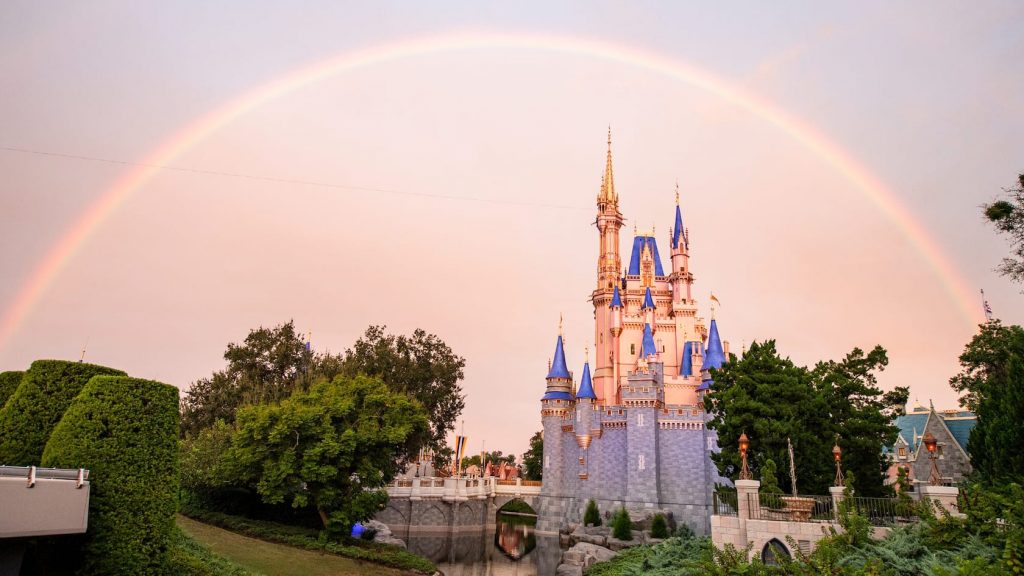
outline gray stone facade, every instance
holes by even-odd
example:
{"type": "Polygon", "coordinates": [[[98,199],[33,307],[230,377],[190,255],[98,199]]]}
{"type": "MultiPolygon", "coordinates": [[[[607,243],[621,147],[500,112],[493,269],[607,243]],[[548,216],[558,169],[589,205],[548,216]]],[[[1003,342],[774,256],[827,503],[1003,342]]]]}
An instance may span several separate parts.
{"type": "Polygon", "coordinates": [[[622,387],[622,405],[600,406],[585,398],[575,400],[549,399],[542,401],[542,418],[544,433],[544,480],[538,507],[538,532],[555,532],[569,522],[580,522],[588,500],[594,499],[604,517],[622,506],[633,511],[657,509],[670,511],[676,523],[685,523],[698,534],[709,534],[714,483],[729,483],[719,476],[709,454],[717,449],[716,435],[705,427],[707,416],[700,405],[665,405],[663,363],[652,361],[647,369],[628,375],[628,385],[622,387]]]}

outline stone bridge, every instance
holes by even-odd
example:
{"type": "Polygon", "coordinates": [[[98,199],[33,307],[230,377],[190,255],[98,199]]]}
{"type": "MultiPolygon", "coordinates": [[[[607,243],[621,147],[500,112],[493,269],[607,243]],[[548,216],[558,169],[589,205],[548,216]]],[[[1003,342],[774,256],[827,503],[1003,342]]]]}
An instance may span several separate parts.
{"type": "Polygon", "coordinates": [[[375,519],[387,525],[400,538],[412,531],[439,532],[466,530],[477,530],[481,527],[495,526],[496,512],[510,501],[521,500],[536,510],[541,489],[541,483],[519,479],[501,480],[493,477],[477,478],[460,477],[456,478],[414,478],[398,479],[388,486],[389,500],[387,508],[376,515],[375,519]]]}

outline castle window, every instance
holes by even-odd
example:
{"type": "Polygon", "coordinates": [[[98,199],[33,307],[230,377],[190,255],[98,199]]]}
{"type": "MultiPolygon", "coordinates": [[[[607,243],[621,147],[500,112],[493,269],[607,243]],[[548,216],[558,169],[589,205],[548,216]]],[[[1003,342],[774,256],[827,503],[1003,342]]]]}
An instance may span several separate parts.
{"type": "Polygon", "coordinates": [[[645,468],[645,461],[644,456],[645,455],[641,454],[638,457],[638,469],[640,470],[644,470],[645,468]]]}
{"type": "Polygon", "coordinates": [[[664,343],[661,347],[661,351],[663,354],[666,350],[664,343]]]}
{"type": "Polygon", "coordinates": [[[585,463],[585,458],[583,457],[579,457],[578,461],[580,465],[584,465],[585,463]]]}
{"type": "Polygon", "coordinates": [[[684,411],[681,409],[678,410],[678,415],[683,415],[684,411]]]}
{"type": "Polygon", "coordinates": [[[581,420],[581,410],[577,409],[576,414],[576,420],[579,421],[581,420]]]}
{"type": "Polygon", "coordinates": [[[545,455],[544,460],[544,467],[547,468],[550,466],[550,460],[548,455],[545,455]]]}
{"type": "Polygon", "coordinates": [[[630,344],[630,353],[631,355],[635,355],[636,351],[635,350],[635,344],[630,344]]]}
{"type": "Polygon", "coordinates": [[[937,447],[937,455],[940,457],[944,456],[943,455],[943,446],[942,444],[938,444],[937,447]]]}
{"type": "Polygon", "coordinates": [[[898,450],[898,456],[902,458],[906,458],[906,448],[904,447],[899,447],[898,450]]]}
{"type": "Polygon", "coordinates": [[[644,420],[643,416],[645,416],[641,413],[642,414],[638,414],[637,423],[637,427],[642,427],[644,423],[644,420]]]}

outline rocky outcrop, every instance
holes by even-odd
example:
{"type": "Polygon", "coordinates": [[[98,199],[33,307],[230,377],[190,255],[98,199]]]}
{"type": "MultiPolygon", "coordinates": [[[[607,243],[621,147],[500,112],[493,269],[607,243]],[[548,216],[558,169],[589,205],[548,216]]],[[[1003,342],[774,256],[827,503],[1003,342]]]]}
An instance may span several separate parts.
{"type": "Polygon", "coordinates": [[[369,520],[362,523],[366,530],[375,530],[373,541],[378,543],[395,546],[405,549],[407,547],[404,541],[394,537],[390,528],[383,523],[375,520],[369,520]]]}

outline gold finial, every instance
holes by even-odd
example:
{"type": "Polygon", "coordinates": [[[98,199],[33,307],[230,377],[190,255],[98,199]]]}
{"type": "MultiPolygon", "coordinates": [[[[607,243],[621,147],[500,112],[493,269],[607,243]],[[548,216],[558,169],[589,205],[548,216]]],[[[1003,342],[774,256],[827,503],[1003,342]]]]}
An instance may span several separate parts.
{"type": "Polygon", "coordinates": [[[588,363],[589,363],[589,347],[585,347],[585,362],[588,363]]]}
{"type": "Polygon", "coordinates": [[[638,227],[635,221],[634,224],[634,236],[637,236],[638,234],[638,227]]]}
{"type": "Polygon", "coordinates": [[[604,175],[602,180],[601,195],[601,200],[612,203],[613,205],[617,205],[617,197],[615,193],[614,186],[612,163],[611,136],[611,128],[609,124],[608,130],[606,166],[604,175]]]}
{"type": "Polygon", "coordinates": [[[679,205],[679,187],[678,180],[676,180],[675,185],[675,198],[677,206],[679,205]]]}
{"type": "Polygon", "coordinates": [[[563,336],[563,316],[561,312],[560,312],[558,328],[558,334],[559,336],[563,336]]]}

